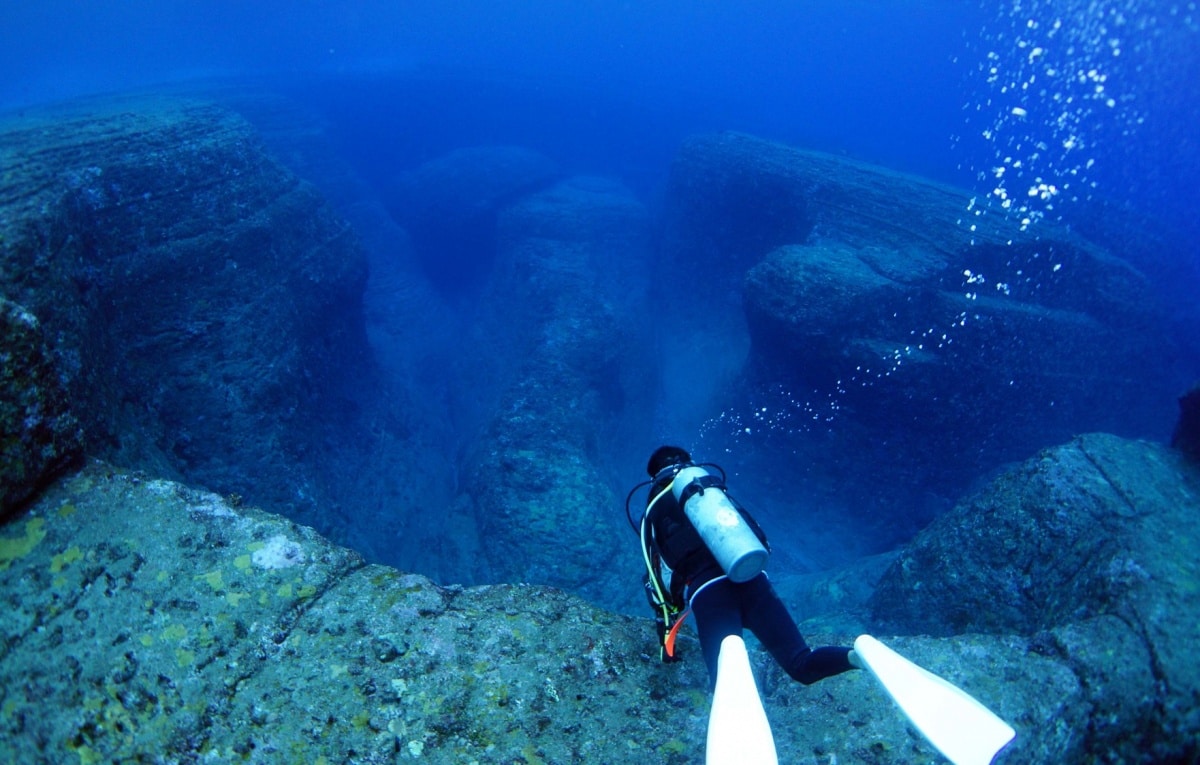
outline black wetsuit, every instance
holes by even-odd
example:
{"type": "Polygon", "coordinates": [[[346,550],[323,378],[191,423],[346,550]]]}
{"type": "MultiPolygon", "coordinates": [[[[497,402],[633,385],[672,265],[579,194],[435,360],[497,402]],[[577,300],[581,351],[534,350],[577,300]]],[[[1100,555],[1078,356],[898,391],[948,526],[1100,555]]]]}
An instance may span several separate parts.
{"type": "MultiPolygon", "coordinates": [[[[671,569],[670,592],[677,602],[690,601],[711,683],[716,685],[717,661],[723,639],[749,629],[786,672],[801,683],[808,684],[853,668],[848,659],[850,648],[830,647],[810,649],[764,572],[742,584],[729,581],[672,493],[668,491],[655,502],[648,518],[655,546],[664,564],[671,569]]],[[[683,465],[674,465],[660,471],[654,478],[648,502],[660,495],[683,465]]],[[[765,545],[765,535],[751,516],[735,502],[739,511],[765,545]]]]}

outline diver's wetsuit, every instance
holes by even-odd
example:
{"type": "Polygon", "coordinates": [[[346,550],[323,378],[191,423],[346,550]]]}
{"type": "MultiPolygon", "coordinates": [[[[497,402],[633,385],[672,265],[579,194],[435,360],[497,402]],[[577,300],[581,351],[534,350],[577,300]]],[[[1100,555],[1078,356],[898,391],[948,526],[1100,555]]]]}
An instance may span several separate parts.
{"type": "MultiPolygon", "coordinates": [[[[670,589],[675,600],[690,600],[711,684],[716,685],[717,661],[723,639],[749,629],[786,672],[801,683],[808,684],[853,668],[848,659],[849,647],[829,647],[810,649],[764,572],[742,584],[729,581],[672,493],[668,491],[654,503],[648,519],[662,561],[672,570],[670,589]]],[[[676,464],[665,468],[655,475],[650,494],[651,499],[660,495],[683,465],[676,464]]],[[[741,507],[736,507],[765,546],[767,538],[754,519],[741,507]]]]}

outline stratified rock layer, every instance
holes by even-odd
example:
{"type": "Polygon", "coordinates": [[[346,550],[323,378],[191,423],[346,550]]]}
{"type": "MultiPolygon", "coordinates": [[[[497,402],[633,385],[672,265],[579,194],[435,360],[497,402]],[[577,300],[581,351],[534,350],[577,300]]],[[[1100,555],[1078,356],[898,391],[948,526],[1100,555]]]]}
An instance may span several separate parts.
{"type": "Polygon", "coordinates": [[[315,455],[333,444],[356,443],[358,396],[365,396],[372,371],[362,324],[361,297],[367,269],[354,237],[313,190],[272,159],[244,119],[211,103],[171,99],[126,99],[81,103],[6,122],[0,129],[0,290],[39,319],[87,440],[87,451],[163,475],[179,476],[302,514],[313,509],[323,490],[312,478],[315,455]]]}
{"type": "MultiPolygon", "coordinates": [[[[743,313],[750,346],[740,383],[723,401],[760,397],[769,389],[811,406],[815,420],[837,416],[831,463],[877,459],[879,466],[875,495],[893,485],[957,490],[985,470],[1091,429],[1141,437],[1163,434],[1173,420],[1170,404],[1181,384],[1171,376],[1173,351],[1148,282],[1119,256],[1045,220],[1027,226],[995,209],[986,213],[965,192],[843,158],[804,151],[744,135],[726,133],[686,141],[673,166],[665,256],[674,285],[676,324],[710,326],[708,347],[736,341],[733,312],[743,313]]],[[[771,446],[780,455],[805,446],[802,439],[771,446]]],[[[691,365],[702,369],[714,350],[707,348],[691,365]]]]}

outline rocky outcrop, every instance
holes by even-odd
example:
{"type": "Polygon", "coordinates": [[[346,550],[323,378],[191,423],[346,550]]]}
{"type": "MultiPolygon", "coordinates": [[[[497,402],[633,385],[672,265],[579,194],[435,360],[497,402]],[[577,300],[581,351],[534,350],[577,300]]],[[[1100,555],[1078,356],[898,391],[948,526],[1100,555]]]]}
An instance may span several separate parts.
{"type": "Polygon", "coordinates": [[[87,451],[164,476],[180,476],[303,515],[329,496],[313,468],[332,445],[359,442],[361,406],[370,389],[373,368],[363,331],[361,297],[367,270],[353,234],[329,209],[318,194],[271,158],[244,119],[212,103],[185,99],[126,99],[88,102],[8,121],[0,132],[0,150],[6,170],[0,190],[0,288],[41,323],[76,416],[88,434],[87,451]]]}
{"type": "MultiPolygon", "coordinates": [[[[981,209],[966,192],[846,159],[803,151],[736,133],[689,139],[673,166],[665,257],[672,272],[704,274],[677,292],[677,324],[688,326],[698,304],[705,306],[710,347],[749,337],[750,349],[739,380],[717,404],[762,396],[762,390],[782,390],[821,417],[837,417],[840,442],[830,452],[834,464],[880,452],[877,493],[895,484],[960,488],[982,472],[1089,429],[1138,436],[1161,435],[1173,420],[1168,405],[1181,382],[1171,377],[1172,342],[1161,331],[1160,313],[1147,281],[1118,255],[1044,220],[1033,224],[981,209]]],[[[804,445],[784,439],[770,450],[786,454],[804,445]]]]}
{"type": "MultiPolygon", "coordinates": [[[[11,760],[32,763],[125,759],[287,761],[543,763],[644,761],[683,765],[702,762],[709,694],[696,643],[686,632],[680,637],[684,663],[660,664],[650,621],[615,615],[553,588],[526,585],[448,586],[373,564],[296,524],[204,491],[91,463],[53,485],[0,530],[0,671],[6,679],[0,737],[11,760]]],[[[1132,558],[1115,567],[1097,562],[1124,596],[1111,608],[1066,615],[1068,622],[1025,635],[1023,617],[997,624],[987,608],[1010,588],[1003,576],[976,577],[967,566],[1010,542],[960,518],[981,533],[959,535],[953,556],[923,564],[924,539],[892,568],[898,586],[880,593],[876,606],[898,625],[924,605],[933,614],[959,614],[946,606],[957,597],[977,614],[976,633],[941,637],[884,637],[888,645],[965,688],[1014,725],[1018,733],[1003,761],[1082,763],[1113,756],[1133,761],[1194,758],[1196,721],[1187,719],[1183,693],[1194,674],[1185,656],[1195,641],[1194,567],[1190,558],[1132,558]],[[960,575],[991,589],[992,599],[953,584],[960,575]]],[[[791,682],[769,658],[754,652],[752,657],[782,762],[905,763],[936,758],[866,673],[849,673],[808,688],[791,682]]],[[[1105,523],[1153,525],[1176,521],[1175,514],[1150,521],[1182,492],[1193,492],[1187,510],[1195,516],[1195,477],[1175,473],[1169,452],[1094,436],[1087,448],[1135,510],[1105,523]]],[[[1104,482],[1076,474],[1081,484],[1043,512],[1047,519],[1076,512],[1090,517],[1104,482]]],[[[1068,559],[1080,553],[1067,535],[1053,553],[1068,559]]],[[[813,642],[846,642],[852,635],[809,633],[813,642]]],[[[1193,524],[1174,527],[1179,546],[1189,544],[1193,524]]],[[[1042,482],[1032,466],[1025,496],[1033,498],[1042,482]]],[[[1031,548],[1047,538],[1025,534],[1031,548]]],[[[994,490],[1018,487],[1016,478],[994,490]]]]}
{"type": "Polygon", "coordinates": [[[366,335],[378,373],[378,395],[360,400],[361,420],[370,423],[369,432],[356,432],[353,443],[340,445],[337,453],[323,453],[320,460],[330,469],[316,472],[316,476],[337,479],[330,497],[342,507],[337,526],[324,525],[322,531],[370,560],[442,580],[470,582],[471,560],[479,556],[473,546],[474,521],[468,510],[450,514],[416,511],[424,507],[453,507],[456,450],[447,398],[449,382],[444,371],[452,368],[461,336],[461,321],[427,281],[407,234],[386,210],[379,195],[351,168],[328,131],[326,122],[302,103],[257,88],[205,92],[252,123],[268,150],[300,178],[316,187],[334,211],[353,228],[369,270],[362,300],[366,335]]]}
{"type": "Polygon", "coordinates": [[[20,305],[0,297],[0,334],[4,339],[0,359],[0,518],[26,500],[81,454],[82,434],[78,421],[72,413],[64,382],[49,352],[38,319],[20,305]]]}
{"type": "Polygon", "coordinates": [[[494,581],[538,581],[564,587],[608,604],[623,598],[616,573],[637,562],[628,555],[628,532],[620,527],[619,502],[602,471],[624,438],[623,421],[638,409],[625,410],[625,401],[650,394],[628,377],[639,354],[629,350],[637,334],[631,323],[632,308],[642,296],[642,273],[636,264],[646,251],[647,217],[643,208],[620,185],[600,179],[574,178],[513,204],[501,214],[498,274],[488,294],[474,354],[464,378],[480,375],[501,398],[489,406],[490,422],[471,459],[470,492],[485,542],[483,549],[494,581]],[[622,269],[612,268],[612,259],[622,258],[622,269]]]}
{"type": "Polygon", "coordinates": [[[943,635],[977,632],[1024,636],[1032,653],[1061,660],[1078,677],[1094,720],[1080,747],[1089,756],[1136,761],[1188,761],[1198,756],[1200,674],[1192,652],[1200,639],[1200,566],[1194,553],[1200,536],[1200,471],[1182,455],[1163,446],[1126,441],[1105,435],[1088,435],[1029,460],[930,525],[905,549],[884,576],[871,602],[874,617],[890,631],[943,635]]]}
{"type": "Polygon", "coordinates": [[[363,562],[355,553],[331,545],[306,528],[185,486],[115,472],[97,462],[53,489],[28,513],[2,529],[0,567],[5,581],[0,665],[7,680],[1,728],[8,756],[27,763],[156,756],[167,760],[218,759],[384,762],[413,759],[432,762],[605,761],[611,751],[695,751],[703,729],[683,726],[689,714],[703,713],[703,697],[685,691],[700,686],[700,666],[667,673],[646,655],[653,633],[634,620],[598,611],[558,590],[518,585],[463,590],[363,562]]]}

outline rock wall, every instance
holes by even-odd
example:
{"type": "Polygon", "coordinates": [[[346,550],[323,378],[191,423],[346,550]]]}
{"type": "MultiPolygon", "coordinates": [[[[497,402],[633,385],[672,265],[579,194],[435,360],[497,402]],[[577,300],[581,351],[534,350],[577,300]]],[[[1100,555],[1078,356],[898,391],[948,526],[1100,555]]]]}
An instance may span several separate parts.
{"type": "MultiPolygon", "coordinates": [[[[461,335],[462,320],[430,284],[408,234],[385,209],[384,201],[348,164],[329,135],[323,118],[293,99],[259,89],[232,88],[207,95],[250,121],[270,152],[300,178],[316,187],[334,211],[353,228],[369,270],[362,300],[366,335],[378,374],[378,394],[361,402],[360,420],[368,424],[366,431],[353,431],[353,442],[339,444],[339,452],[321,454],[325,470],[315,472],[336,480],[330,498],[340,506],[337,526],[322,528],[339,543],[355,549],[372,562],[384,563],[442,581],[469,581],[470,561],[479,556],[474,546],[474,521],[468,510],[445,512],[454,505],[457,450],[450,405],[448,371],[452,368],[461,335]]],[[[369,378],[355,383],[361,391],[374,387],[369,378]]]]}
{"type": "Polygon", "coordinates": [[[337,445],[350,448],[361,439],[375,376],[363,329],[362,294],[367,269],[355,236],[314,190],[272,159],[246,121],[209,101],[140,98],[86,102],[10,120],[0,131],[0,155],[7,172],[0,184],[0,290],[38,319],[86,440],[87,451],[155,474],[188,478],[225,492],[240,494],[317,522],[316,507],[331,503],[326,460],[337,445]]]}
{"type": "Polygon", "coordinates": [[[37,318],[20,305],[0,297],[0,334],[5,338],[0,356],[0,518],[17,507],[82,454],[82,432],[73,413],[64,382],[51,356],[37,318]]]}

